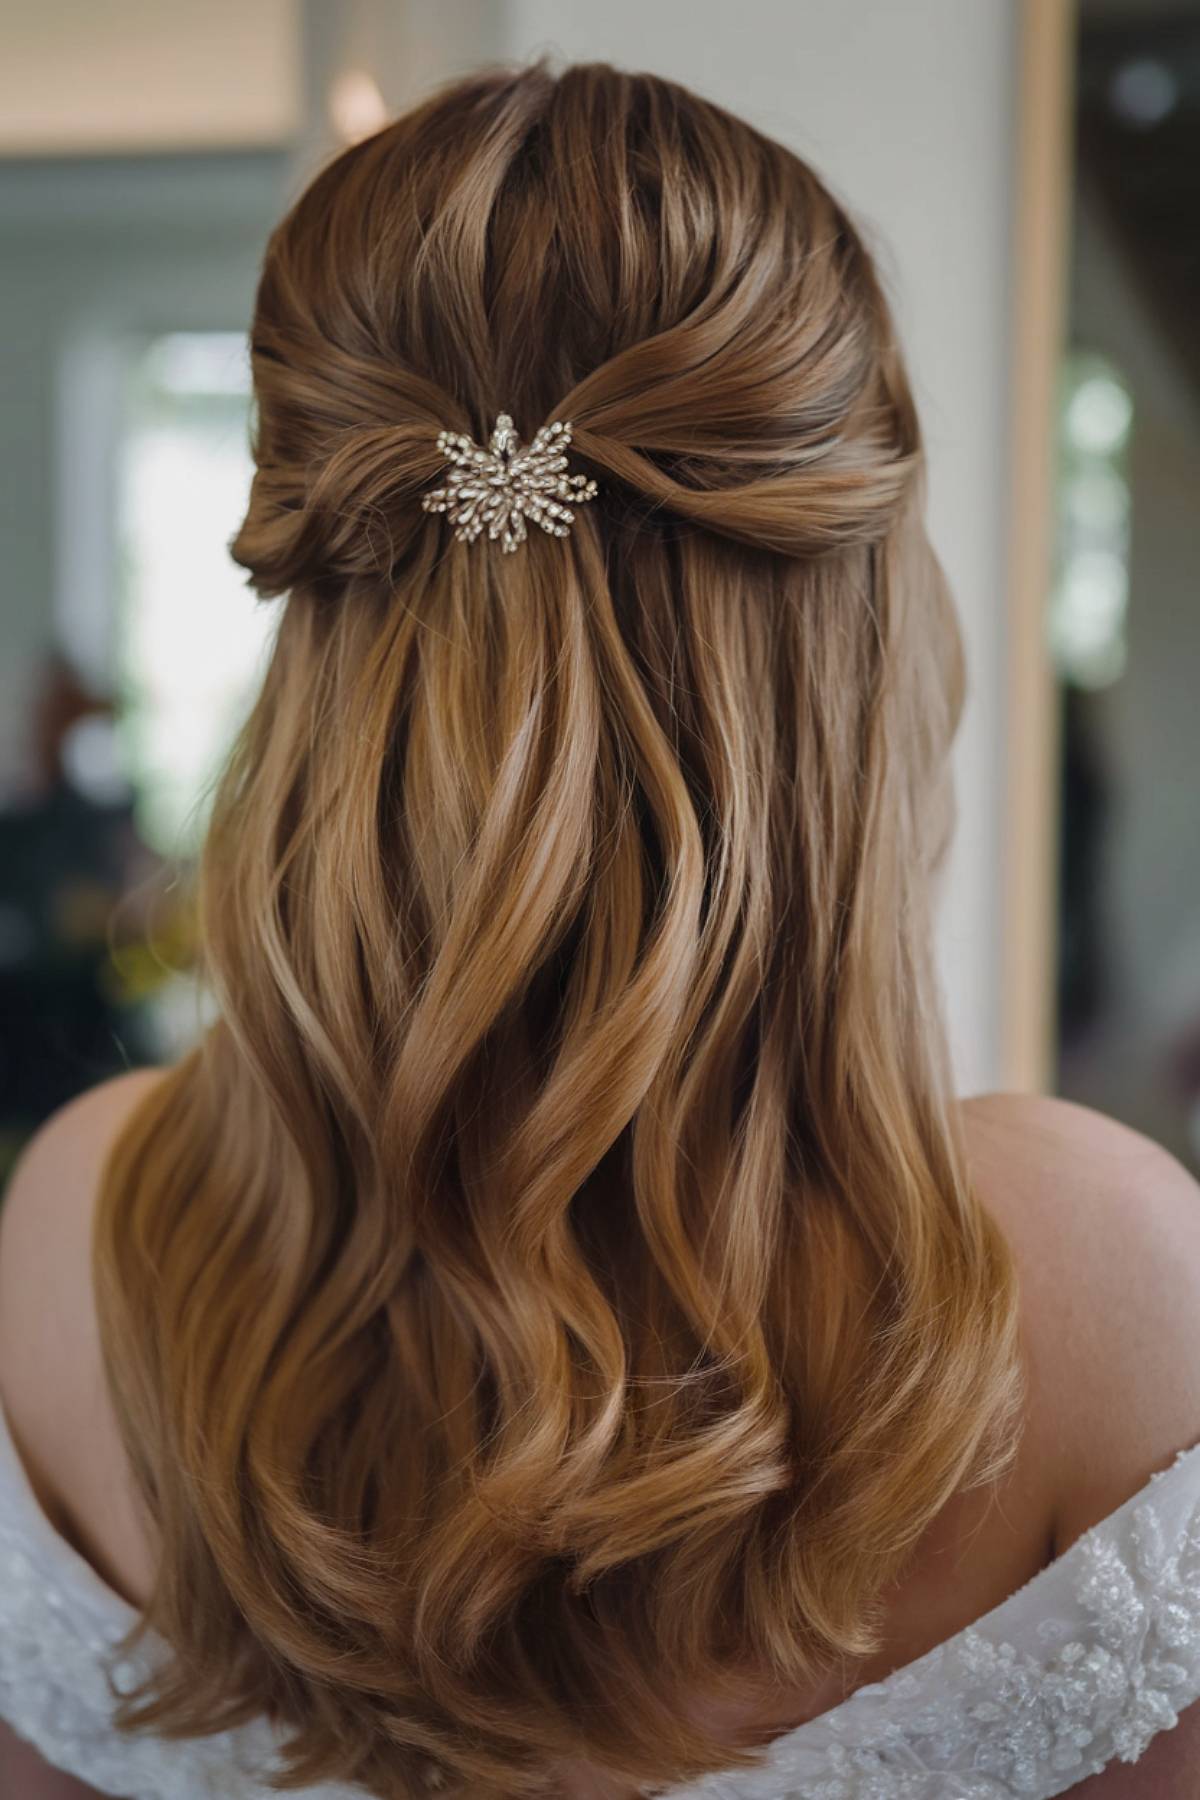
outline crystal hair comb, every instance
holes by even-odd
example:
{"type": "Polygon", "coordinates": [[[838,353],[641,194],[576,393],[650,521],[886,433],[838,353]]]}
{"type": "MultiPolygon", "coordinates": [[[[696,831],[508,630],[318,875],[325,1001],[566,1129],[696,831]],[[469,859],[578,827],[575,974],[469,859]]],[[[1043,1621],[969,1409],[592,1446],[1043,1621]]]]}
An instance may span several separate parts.
{"type": "Polygon", "coordinates": [[[598,491],[596,482],[579,474],[567,475],[565,450],[571,439],[571,423],[557,422],[540,428],[529,445],[522,447],[509,414],[500,413],[487,449],[465,435],[442,430],[436,441],[451,469],[445,485],[428,492],[421,501],[428,512],[445,512],[456,527],[455,537],[471,543],[485,531],[489,539],[500,538],[503,552],[514,552],[527,537],[526,518],[551,535],[567,536],[575,516],[570,507],[592,499],[598,491]]]}

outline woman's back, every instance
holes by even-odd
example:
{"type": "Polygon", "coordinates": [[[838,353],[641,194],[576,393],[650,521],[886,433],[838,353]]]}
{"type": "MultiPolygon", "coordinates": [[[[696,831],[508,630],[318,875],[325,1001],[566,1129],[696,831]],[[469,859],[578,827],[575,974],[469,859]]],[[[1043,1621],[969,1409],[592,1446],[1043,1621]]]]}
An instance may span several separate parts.
{"type": "MultiPolygon", "coordinates": [[[[1007,1624],[1054,1649],[1072,1586],[1050,1566],[1112,1517],[1200,1435],[1200,1190],[1170,1158],[1122,1127],[1063,1103],[993,1095],[965,1106],[972,1169],[987,1204],[998,1214],[1017,1252],[1023,1296],[1022,1324],[1031,1377],[1020,1451],[1010,1471],[991,1489],[956,1495],[925,1533],[904,1576],[886,1594],[884,1646],[876,1656],[834,1671],[802,1692],[768,1693],[759,1680],[741,1701],[707,1709],[732,1744],[760,1746],[811,1720],[840,1719],[850,1747],[856,1718],[845,1699],[949,1645],[1007,1601],[1007,1624]]],[[[120,1596],[137,1605],[151,1592],[155,1537],[139,1502],[102,1373],[90,1275],[89,1240],[98,1170],[124,1114],[160,1076],[138,1073],[95,1091],[65,1111],[37,1141],[10,1193],[0,1234],[0,1399],[46,1518],[120,1596]]],[[[1200,1792],[1200,1709],[1191,1710],[1177,1729],[1158,1737],[1133,1769],[1115,1761],[1086,1790],[1113,1800],[1200,1792]]],[[[998,1699],[993,1723],[1004,1731],[1006,1704],[1034,1750],[1062,1751],[1048,1718],[1063,1711],[1059,1688],[1043,1703],[1026,1673],[1019,1691],[998,1699]]],[[[563,1800],[622,1800],[633,1791],[583,1764],[563,1771],[563,1800]]],[[[1200,1584],[1187,1616],[1178,1616],[1176,1648],[1195,1665],[1200,1657],[1200,1584]]],[[[954,1690],[942,1670],[933,1669],[919,1694],[922,1717],[954,1690]]],[[[1188,1483],[1195,1520],[1195,1568],[1200,1572],[1200,1456],[1188,1483]]],[[[788,1753],[792,1764],[828,1754],[826,1738],[808,1745],[801,1732],[788,1753]]],[[[1057,1787],[1006,1785],[1003,1768],[989,1794],[1057,1792],[1057,1787]]],[[[727,1777],[721,1795],[776,1793],[727,1777]]],[[[901,1793],[895,1786],[846,1786],[850,1797],[901,1793]]],[[[1084,1679],[1072,1732],[1094,1698],[1084,1679]]],[[[877,1701],[901,1721],[913,1705],[877,1701]]]]}

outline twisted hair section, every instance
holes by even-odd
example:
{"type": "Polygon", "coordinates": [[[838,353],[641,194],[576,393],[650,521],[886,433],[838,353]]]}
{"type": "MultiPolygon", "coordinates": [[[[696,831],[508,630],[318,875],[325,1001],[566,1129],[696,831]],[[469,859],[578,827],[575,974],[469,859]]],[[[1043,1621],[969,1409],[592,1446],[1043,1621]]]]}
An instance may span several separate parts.
{"type": "Polygon", "coordinates": [[[173,1656],[123,1713],[127,1727],[194,1733],[267,1713],[287,1729],[289,1782],[355,1781],[383,1800],[440,1792],[480,1800],[552,1794],[577,1762],[658,1786],[753,1757],[721,1740],[701,1701],[759,1681],[798,1683],[879,1643],[881,1592],[953,1492],[996,1475],[1012,1451],[1020,1390],[1013,1267],[967,1180],[948,1085],[929,941],[929,889],[949,823],[945,762],[962,689],[954,614],[920,522],[920,435],[885,300],[855,228],[805,164],[721,110],[654,76],[539,63],[456,83],[323,170],[270,240],[253,325],[258,474],[235,552],[263,595],[286,595],[266,682],[222,780],[202,863],[202,928],[220,1019],[143,1104],[110,1158],[97,1227],[96,1272],[110,1382],[163,1552],[148,1616],[173,1656]],[[482,434],[502,409],[526,436],[554,416],[574,422],[573,462],[601,484],[565,539],[539,535],[512,558],[459,542],[418,500],[440,473],[438,430],[482,434]]]}

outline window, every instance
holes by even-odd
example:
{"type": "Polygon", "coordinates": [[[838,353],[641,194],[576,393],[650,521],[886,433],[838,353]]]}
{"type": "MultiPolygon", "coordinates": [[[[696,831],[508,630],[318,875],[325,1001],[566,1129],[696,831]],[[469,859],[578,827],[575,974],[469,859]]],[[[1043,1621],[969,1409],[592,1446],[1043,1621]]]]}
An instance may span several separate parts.
{"type": "Polygon", "coordinates": [[[126,367],[118,449],[114,667],[120,707],[120,738],[126,774],[134,791],[137,831],[150,848],[167,857],[188,857],[198,848],[206,820],[212,784],[262,676],[276,615],[253,598],[227,547],[244,514],[252,470],[249,448],[250,389],[246,342],[240,334],[187,332],[165,335],[144,343],[126,367]]]}
{"type": "Polygon", "coordinates": [[[1114,365],[1107,358],[1080,352],[1067,359],[1060,422],[1060,533],[1058,569],[1050,616],[1051,646],[1061,679],[1078,688],[1094,689],[1110,685],[1122,675],[1126,659],[1130,498],[1125,459],[1133,413],[1131,393],[1114,365]]]}

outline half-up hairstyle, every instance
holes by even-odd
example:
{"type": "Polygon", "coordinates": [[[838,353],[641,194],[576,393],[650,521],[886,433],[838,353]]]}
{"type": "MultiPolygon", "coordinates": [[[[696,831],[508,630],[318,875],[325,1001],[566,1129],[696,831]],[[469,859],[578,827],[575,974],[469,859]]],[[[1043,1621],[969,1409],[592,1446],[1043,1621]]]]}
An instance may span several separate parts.
{"type": "Polygon", "coordinates": [[[1016,1294],[1008,1249],[969,1185],[949,1088],[930,948],[930,890],[949,825],[946,762],[962,689],[954,614],[923,528],[920,434],[886,302],[855,226],[804,162],[722,110],[653,75],[537,63],[457,82],[323,170],[270,238],[252,327],[258,475],[234,552],[262,596],[286,596],[266,682],[221,783],[201,868],[202,935],[220,1019],[141,1103],[108,1162],[97,1229],[97,1280],[110,1381],[162,1553],[146,1615],[173,1655],[122,1714],[129,1727],[195,1734],[268,1714],[289,1738],[288,1782],[355,1781],[383,1800],[427,1794],[483,1800],[554,1794],[576,1763],[652,1786],[753,1759],[720,1739],[698,1702],[753,1680],[798,1684],[880,1645],[881,1594],[950,1496],[1006,1467],[1020,1416],[1016,1294]],[[515,555],[464,542],[419,500],[443,475],[439,430],[485,439],[502,410],[525,439],[554,418],[574,423],[571,465],[600,486],[565,538],[534,532],[515,555]]]}

